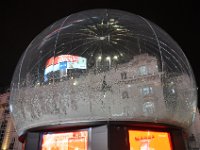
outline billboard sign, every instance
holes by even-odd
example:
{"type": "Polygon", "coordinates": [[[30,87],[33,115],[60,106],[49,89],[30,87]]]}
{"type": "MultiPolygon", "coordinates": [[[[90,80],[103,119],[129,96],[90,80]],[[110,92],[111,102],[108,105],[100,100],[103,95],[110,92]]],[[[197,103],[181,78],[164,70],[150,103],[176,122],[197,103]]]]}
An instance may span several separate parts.
{"type": "Polygon", "coordinates": [[[170,135],[170,133],[166,132],[149,131],[135,130],[129,130],[129,136],[130,150],[172,150],[171,140],[170,135]]]}
{"type": "Polygon", "coordinates": [[[52,72],[60,71],[63,72],[63,71],[67,73],[67,70],[76,69],[87,69],[87,59],[83,57],[72,55],[60,55],[58,56],[49,58],[46,63],[45,65],[44,76],[44,80],[46,81],[48,80],[47,75],[52,72]]]}
{"type": "Polygon", "coordinates": [[[50,134],[52,133],[46,134],[45,133],[42,137],[42,143],[41,150],[88,150],[88,131],[77,131],[73,132],[62,133],[58,133],[50,134]]]}

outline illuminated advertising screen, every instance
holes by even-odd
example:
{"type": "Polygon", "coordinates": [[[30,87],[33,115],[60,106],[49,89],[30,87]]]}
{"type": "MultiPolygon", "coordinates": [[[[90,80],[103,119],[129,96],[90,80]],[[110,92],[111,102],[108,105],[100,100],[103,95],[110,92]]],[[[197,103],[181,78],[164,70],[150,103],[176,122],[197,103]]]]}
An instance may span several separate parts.
{"type": "Polygon", "coordinates": [[[171,140],[170,135],[168,132],[163,132],[151,131],[133,130],[129,130],[129,136],[130,150],[172,150],[171,140]]]}
{"type": "MultiPolygon", "coordinates": [[[[66,74],[68,70],[77,69],[87,69],[87,59],[83,57],[72,55],[60,55],[58,56],[49,58],[46,63],[45,65],[44,76],[44,80],[47,81],[48,79],[48,74],[52,73],[50,72],[55,72],[59,71],[63,73],[64,71],[65,73],[63,74],[66,74]]],[[[59,76],[62,77],[62,75],[59,76]]]]}
{"type": "Polygon", "coordinates": [[[46,134],[45,133],[42,137],[42,143],[41,150],[88,150],[88,131],[76,131],[74,132],[60,133],[50,134],[52,133],[46,134]]]}
{"type": "Polygon", "coordinates": [[[51,58],[47,60],[45,67],[46,68],[47,68],[54,65],[55,67],[55,65],[59,65],[62,69],[63,65],[63,63],[66,64],[70,63],[68,64],[70,65],[65,65],[65,67],[63,68],[71,69],[75,68],[80,69],[85,69],[87,68],[86,63],[86,58],[78,56],[72,55],[58,55],[60,56],[52,57],[51,58]]]}

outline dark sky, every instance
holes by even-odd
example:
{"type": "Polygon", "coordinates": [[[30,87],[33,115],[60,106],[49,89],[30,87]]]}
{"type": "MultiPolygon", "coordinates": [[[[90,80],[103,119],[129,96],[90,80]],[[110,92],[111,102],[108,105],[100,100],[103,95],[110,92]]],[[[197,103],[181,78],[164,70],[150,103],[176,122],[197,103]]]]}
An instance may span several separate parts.
{"type": "Polygon", "coordinates": [[[0,90],[9,87],[14,70],[21,55],[33,38],[37,35],[46,27],[55,21],[71,14],[82,10],[98,8],[111,8],[125,10],[142,16],[152,21],[162,28],[173,37],[174,40],[180,45],[190,62],[196,78],[198,87],[200,84],[200,67],[198,51],[200,50],[199,46],[200,40],[199,36],[200,34],[200,7],[192,0],[185,1],[181,0],[180,1],[176,0],[171,1],[169,0],[164,1],[162,0],[158,1],[148,0],[118,0],[68,0],[62,1],[56,0],[52,1],[42,0],[38,1],[2,0],[0,3],[0,29],[1,34],[0,39],[0,62],[1,66],[0,73],[0,90]]]}

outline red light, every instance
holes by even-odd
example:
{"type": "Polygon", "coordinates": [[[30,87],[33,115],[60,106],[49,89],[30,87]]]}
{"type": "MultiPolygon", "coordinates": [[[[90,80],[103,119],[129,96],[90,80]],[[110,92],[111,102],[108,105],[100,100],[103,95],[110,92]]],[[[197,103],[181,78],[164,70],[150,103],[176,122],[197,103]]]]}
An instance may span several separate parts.
{"type": "Polygon", "coordinates": [[[45,67],[47,68],[49,66],[58,64],[58,63],[67,61],[68,62],[78,62],[79,56],[71,55],[60,55],[56,57],[52,57],[47,60],[45,67]]]}

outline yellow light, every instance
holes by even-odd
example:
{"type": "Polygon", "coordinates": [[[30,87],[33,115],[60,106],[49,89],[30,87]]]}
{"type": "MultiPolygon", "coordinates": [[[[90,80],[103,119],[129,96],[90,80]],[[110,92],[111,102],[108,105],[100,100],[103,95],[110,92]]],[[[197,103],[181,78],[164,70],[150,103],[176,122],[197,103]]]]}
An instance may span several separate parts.
{"type": "Polygon", "coordinates": [[[3,150],[7,150],[9,146],[10,136],[12,125],[12,123],[9,119],[7,125],[5,132],[4,138],[1,149],[3,150]]]}

